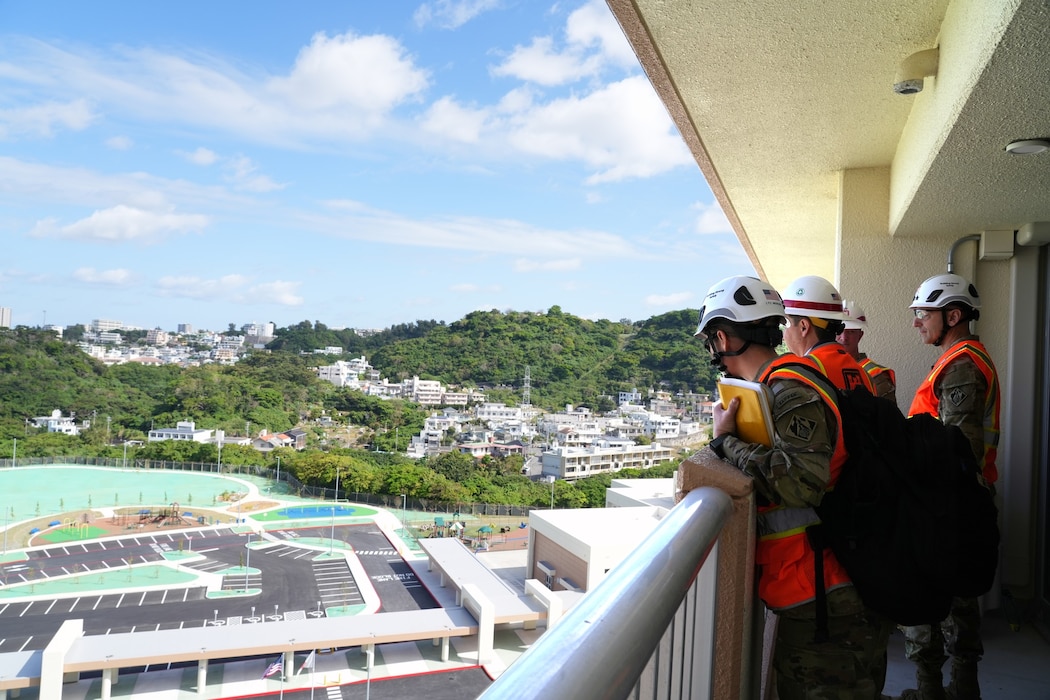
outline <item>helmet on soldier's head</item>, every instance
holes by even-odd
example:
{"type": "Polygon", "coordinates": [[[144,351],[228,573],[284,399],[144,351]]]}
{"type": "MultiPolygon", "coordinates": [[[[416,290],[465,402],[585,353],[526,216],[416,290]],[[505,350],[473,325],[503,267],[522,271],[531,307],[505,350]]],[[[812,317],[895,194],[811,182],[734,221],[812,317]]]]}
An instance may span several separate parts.
{"type": "Polygon", "coordinates": [[[950,273],[932,276],[921,284],[915,294],[910,308],[942,308],[953,303],[962,304],[974,310],[980,309],[980,299],[977,291],[973,284],[963,277],[950,273]]]}
{"type": "Polygon", "coordinates": [[[866,330],[867,323],[866,320],[866,315],[863,309],[853,301],[843,301],[843,321],[846,330],[866,330]]]}
{"type": "Polygon", "coordinates": [[[777,318],[779,323],[785,322],[784,305],[779,294],[767,283],[754,277],[744,276],[732,276],[724,279],[712,286],[705,297],[704,304],[699,313],[699,322],[694,336],[704,337],[707,326],[716,319],[722,319],[735,323],[747,323],[769,318],[777,318]]]}
{"type": "Polygon", "coordinates": [[[787,286],[781,295],[783,299],[786,313],[790,315],[839,321],[843,320],[843,305],[841,296],[836,288],[832,284],[822,277],[810,275],[801,277],[795,280],[787,286]]]}

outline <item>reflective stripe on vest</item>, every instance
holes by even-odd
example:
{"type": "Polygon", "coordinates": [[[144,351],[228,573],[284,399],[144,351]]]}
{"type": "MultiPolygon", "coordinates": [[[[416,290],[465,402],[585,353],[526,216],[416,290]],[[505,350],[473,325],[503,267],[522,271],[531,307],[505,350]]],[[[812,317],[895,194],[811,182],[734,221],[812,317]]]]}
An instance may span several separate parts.
{"type": "MultiPolygon", "coordinates": [[[[771,505],[758,508],[758,541],[756,545],[756,562],[759,566],[758,584],[760,597],[771,610],[779,610],[798,606],[814,600],[816,596],[815,573],[815,557],[805,532],[806,526],[820,523],[813,508],[793,508],[771,505]]],[[[790,355],[785,355],[772,360],[758,380],[769,385],[781,379],[790,379],[801,382],[817,391],[834,414],[837,425],[834,450],[830,466],[831,484],[836,479],[846,457],[840,417],[835,399],[802,368],[782,365],[802,365],[815,374],[821,370],[811,359],[790,355]]],[[[827,591],[846,586],[852,582],[829,548],[824,553],[824,584],[827,591]]]]}
{"type": "Polygon", "coordinates": [[[925,412],[940,419],[939,402],[935,389],[937,380],[950,363],[962,355],[968,356],[985,378],[987,388],[984,399],[985,409],[982,419],[983,429],[983,454],[977,456],[985,479],[993,485],[997,480],[998,474],[996,460],[1000,429],[1000,397],[998,381],[994,366],[986,349],[978,340],[963,340],[952,346],[942,354],[916,392],[908,413],[909,417],[925,412]]]}

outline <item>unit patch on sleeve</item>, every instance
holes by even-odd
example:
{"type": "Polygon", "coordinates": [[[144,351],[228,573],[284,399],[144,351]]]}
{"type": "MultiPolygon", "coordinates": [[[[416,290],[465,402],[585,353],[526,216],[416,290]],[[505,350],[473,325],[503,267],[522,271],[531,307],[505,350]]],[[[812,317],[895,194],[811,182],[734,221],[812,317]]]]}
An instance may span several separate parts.
{"type": "Polygon", "coordinates": [[[815,421],[798,415],[792,417],[787,430],[789,436],[802,441],[808,441],[812,438],[816,425],[815,421]]]}

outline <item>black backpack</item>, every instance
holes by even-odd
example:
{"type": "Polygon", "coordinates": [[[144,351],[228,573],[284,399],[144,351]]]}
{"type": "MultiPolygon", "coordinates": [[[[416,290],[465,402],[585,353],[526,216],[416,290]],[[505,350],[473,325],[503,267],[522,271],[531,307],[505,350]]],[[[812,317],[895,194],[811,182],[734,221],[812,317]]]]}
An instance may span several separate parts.
{"type": "Polygon", "coordinates": [[[948,616],[953,597],[975,597],[990,591],[998,564],[999,531],[992,491],[982,476],[968,440],[957,426],[948,426],[926,413],[905,419],[894,402],[873,395],[865,389],[839,390],[825,377],[802,365],[798,366],[837,398],[848,456],[834,489],[827,491],[816,510],[822,522],[806,531],[816,553],[818,628],[826,630],[826,604],[823,586],[823,548],[830,547],[846,570],[866,605],[901,625],[936,624],[948,616]]]}

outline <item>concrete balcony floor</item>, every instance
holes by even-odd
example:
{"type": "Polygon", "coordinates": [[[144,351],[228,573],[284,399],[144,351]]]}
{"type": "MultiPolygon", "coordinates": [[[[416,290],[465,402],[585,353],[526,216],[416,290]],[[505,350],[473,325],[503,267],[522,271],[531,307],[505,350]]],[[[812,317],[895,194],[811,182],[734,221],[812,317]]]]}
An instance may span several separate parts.
{"type": "MultiPolygon", "coordinates": [[[[982,700],[1050,700],[1050,643],[1030,621],[1024,621],[1013,630],[1002,609],[986,613],[982,620],[982,637],[986,653],[979,667],[982,700]]],[[[889,696],[898,696],[903,689],[915,687],[915,666],[904,657],[904,641],[902,633],[895,631],[891,636],[888,652],[889,666],[884,693],[889,696]]],[[[950,660],[944,667],[946,684],[950,673],[950,660]]]]}

